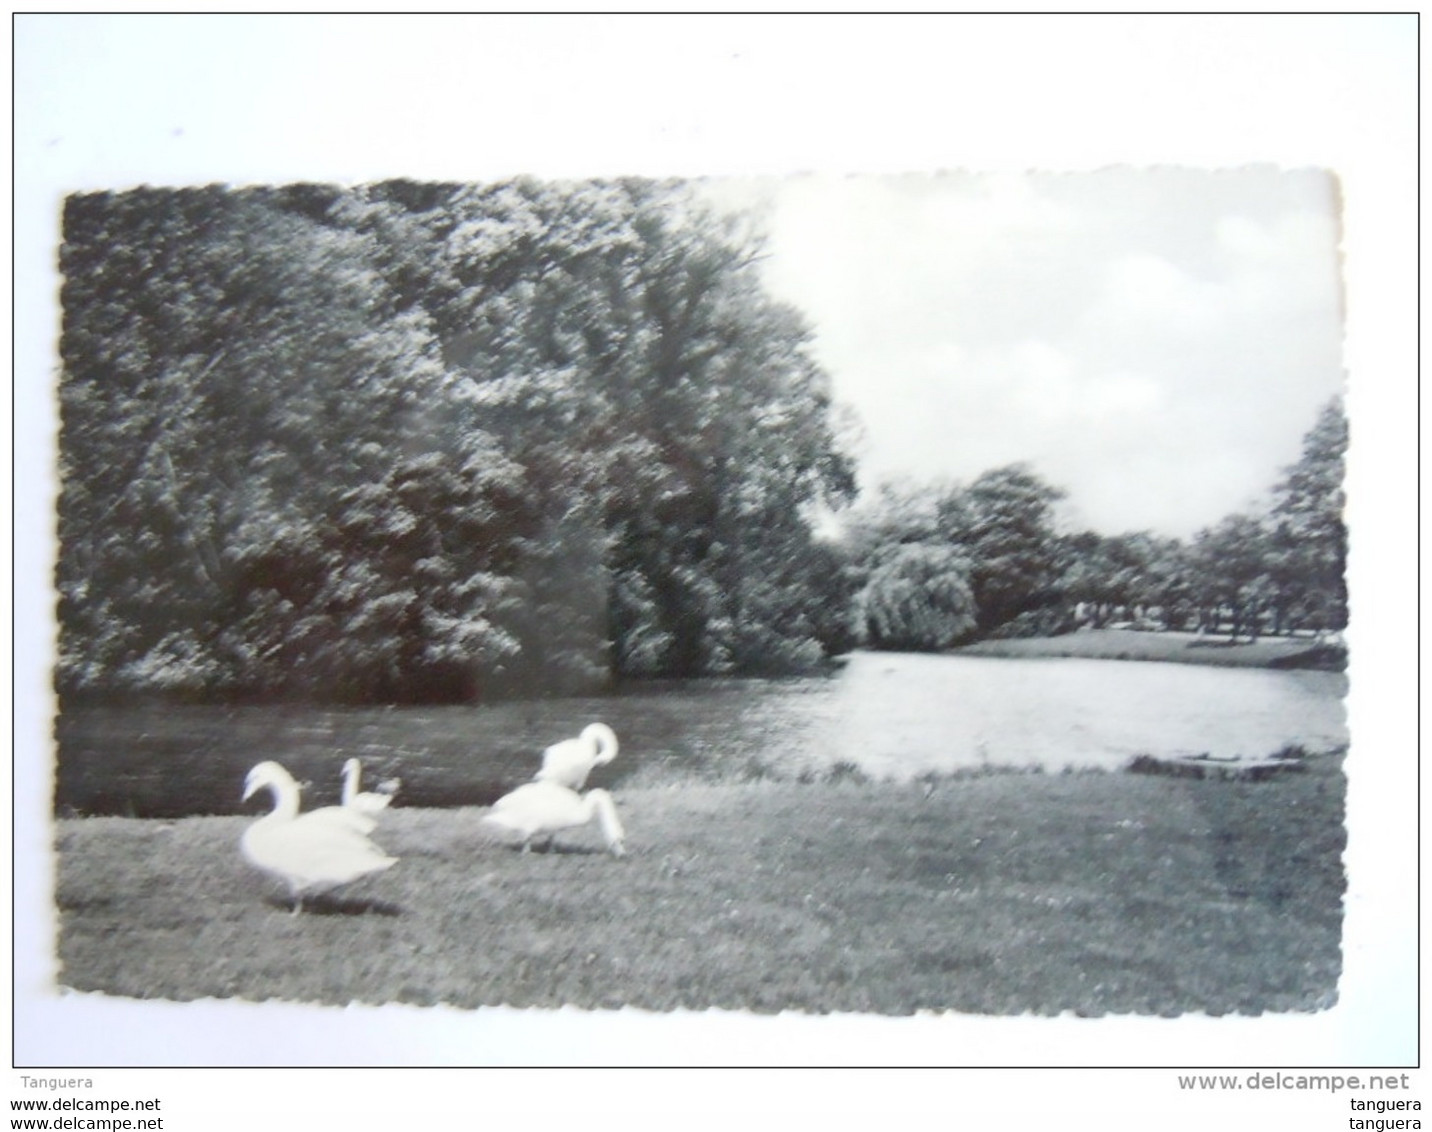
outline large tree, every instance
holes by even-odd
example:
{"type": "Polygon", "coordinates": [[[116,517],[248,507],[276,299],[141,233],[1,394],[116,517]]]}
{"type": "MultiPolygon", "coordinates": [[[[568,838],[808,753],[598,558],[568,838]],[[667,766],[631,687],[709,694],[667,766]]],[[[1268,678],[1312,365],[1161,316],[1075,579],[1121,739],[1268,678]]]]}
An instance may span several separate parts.
{"type": "Polygon", "coordinates": [[[178,687],[392,698],[471,694],[484,688],[550,692],[619,673],[687,673],[808,663],[819,652],[823,563],[805,513],[853,493],[853,470],[831,432],[829,381],[809,356],[809,333],[797,314],[765,296],[756,267],[759,242],[737,223],[703,211],[680,185],[644,181],[556,184],[525,180],[490,186],[390,182],[355,188],[152,190],[71,197],[65,216],[61,539],[61,682],[70,687],[178,687]]]}
{"type": "Polygon", "coordinates": [[[67,201],[61,261],[64,283],[60,530],[61,676],[138,686],[190,685],[239,679],[215,643],[226,626],[219,620],[253,548],[306,532],[342,493],[384,475],[397,451],[421,450],[433,443],[420,409],[441,396],[443,375],[426,322],[419,313],[391,317],[381,280],[366,268],[370,247],[361,235],[317,226],[278,191],[203,189],[79,195],[67,201]]]}

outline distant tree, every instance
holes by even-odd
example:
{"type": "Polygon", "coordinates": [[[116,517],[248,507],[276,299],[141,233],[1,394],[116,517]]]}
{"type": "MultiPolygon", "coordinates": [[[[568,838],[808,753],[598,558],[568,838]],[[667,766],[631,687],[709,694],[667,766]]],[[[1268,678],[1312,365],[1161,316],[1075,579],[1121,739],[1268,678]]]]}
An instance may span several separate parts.
{"type": "Polygon", "coordinates": [[[939,505],[936,524],[943,539],[958,548],[970,561],[970,583],[976,603],[979,631],[987,636],[1013,624],[1024,614],[1024,623],[1037,631],[1062,620],[1063,600],[1057,589],[1060,562],[1058,541],[1054,525],[1054,506],[1065,493],[1042,480],[1025,465],[1016,464],[984,472],[966,489],[948,494],[939,505]],[[1037,617],[1038,611],[1048,611],[1049,617],[1037,617]]]}
{"type": "Polygon", "coordinates": [[[1205,628],[1216,628],[1225,616],[1231,620],[1231,639],[1245,635],[1255,641],[1259,635],[1263,615],[1271,601],[1268,530],[1260,515],[1235,514],[1196,534],[1187,553],[1201,610],[1200,625],[1205,628]]]}
{"type": "Polygon", "coordinates": [[[1164,611],[1177,600],[1171,591],[1170,558],[1177,548],[1176,540],[1162,540],[1145,531],[1111,536],[1082,532],[1060,539],[1062,571],[1057,587],[1066,602],[1085,606],[1087,623],[1096,628],[1103,627],[1121,611],[1128,616],[1155,606],[1164,611]]]}
{"type": "Polygon", "coordinates": [[[926,561],[930,549],[954,549],[972,594],[979,636],[1046,635],[1073,627],[1073,610],[1082,605],[1086,622],[1098,628],[1120,615],[1156,612],[1159,622],[1171,629],[1230,627],[1236,639],[1303,626],[1342,628],[1347,617],[1344,575],[1346,552],[1342,480],[1348,428],[1339,400],[1327,405],[1304,440],[1303,456],[1275,487],[1270,511],[1231,515],[1199,533],[1188,543],[1142,531],[1110,536],[1091,531],[1059,534],[1053,510],[1064,494],[1021,464],[987,471],[968,487],[909,483],[883,486],[849,512],[839,549],[858,596],[859,624],[870,643],[905,642],[901,647],[940,647],[910,643],[942,638],[939,633],[905,628],[926,625],[929,614],[914,600],[916,569],[904,560],[899,548],[909,548],[911,560],[926,561]],[[867,601],[878,596],[876,621],[865,615],[867,601]]]}
{"type": "Polygon", "coordinates": [[[1187,549],[1181,540],[1173,538],[1154,538],[1150,544],[1151,556],[1147,565],[1147,573],[1142,589],[1148,603],[1159,608],[1160,618],[1167,629],[1186,630],[1197,618],[1197,597],[1187,549]]]}
{"type": "Polygon", "coordinates": [[[1103,628],[1127,602],[1127,581],[1117,561],[1117,545],[1113,539],[1088,531],[1066,536],[1059,540],[1061,571],[1059,587],[1068,604],[1084,607],[1086,623],[1095,628],[1103,628]]]}
{"type": "Polygon", "coordinates": [[[1094,624],[1102,624],[1114,608],[1157,606],[1168,628],[1185,628],[1194,622],[1207,629],[1231,621],[1235,637],[1284,632],[1296,627],[1341,628],[1346,624],[1346,530],[1343,519],[1343,464],[1348,428],[1339,399],[1326,405],[1304,440],[1301,460],[1283,471],[1268,512],[1231,515],[1197,534],[1190,544],[1139,534],[1109,537],[1086,531],[1063,539],[1065,566],[1061,584],[1070,600],[1088,605],[1094,624]]]}
{"type": "Polygon", "coordinates": [[[1340,398],[1323,407],[1315,425],[1304,437],[1301,459],[1284,470],[1284,477],[1275,487],[1270,519],[1271,573],[1276,590],[1279,623],[1307,624],[1320,630],[1345,628],[1347,622],[1345,493],[1343,488],[1345,455],[1348,442],[1348,425],[1340,398]]]}

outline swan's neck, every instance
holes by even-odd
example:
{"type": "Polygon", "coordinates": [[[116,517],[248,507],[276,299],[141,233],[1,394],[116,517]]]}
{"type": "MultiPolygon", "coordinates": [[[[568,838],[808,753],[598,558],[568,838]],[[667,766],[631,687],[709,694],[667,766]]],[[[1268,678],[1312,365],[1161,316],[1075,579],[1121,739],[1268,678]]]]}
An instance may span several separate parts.
{"type": "Polygon", "coordinates": [[[358,792],[361,770],[356,764],[345,764],[342,797],[342,804],[349,805],[358,792]]]}
{"type": "Polygon", "coordinates": [[[592,730],[592,740],[595,752],[594,759],[596,764],[601,765],[612,761],[618,753],[618,742],[615,735],[610,729],[601,728],[592,730]]]}
{"type": "Polygon", "coordinates": [[[589,792],[584,798],[589,813],[595,813],[609,848],[620,847],[624,839],[624,831],[617,814],[612,798],[606,791],[598,789],[589,792]]]}
{"type": "Polygon", "coordinates": [[[297,816],[299,811],[299,793],[297,785],[291,782],[272,782],[268,784],[274,799],[274,808],[269,817],[285,820],[291,820],[297,816]]]}

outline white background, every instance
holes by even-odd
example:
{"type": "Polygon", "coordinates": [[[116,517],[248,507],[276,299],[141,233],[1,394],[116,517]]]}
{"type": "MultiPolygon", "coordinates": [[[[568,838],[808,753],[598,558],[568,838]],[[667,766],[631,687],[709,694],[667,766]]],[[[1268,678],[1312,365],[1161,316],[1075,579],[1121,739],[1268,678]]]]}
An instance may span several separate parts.
{"type": "MultiPolygon", "coordinates": [[[[741,1066],[1404,1066],[1417,1063],[1416,863],[1417,77],[1415,16],[909,16],[899,17],[139,17],[19,16],[15,22],[15,913],[14,1064],[741,1066]],[[1228,1019],[841,1018],[285,1007],[267,1004],[146,1004],[52,992],[48,833],[55,340],[59,201],[74,189],[303,179],[354,182],[387,176],[484,180],[520,173],[554,176],[1059,169],[1168,163],[1207,168],[1269,162],[1334,169],[1343,184],[1349,366],[1352,629],[1349,892],[1340,1005],[1319,1015],[1228,1019]]],[[[1170,1070],[1000,1070],[929,1073],[421,1072],[24,1072],[95,1079],[90,1095],[165,1097],[166,1129],[306,1126],[321,1118],[355,1130],[457,1117],[468,1127],[496,1121],[709,1126],[736,1118],[899,1120],[922,1114],[977,1126],[1056,1127],[1082,1114],[1106,1127],[1344,1127],[1348,1095],[1181,1093],[1170,1070]]]]}

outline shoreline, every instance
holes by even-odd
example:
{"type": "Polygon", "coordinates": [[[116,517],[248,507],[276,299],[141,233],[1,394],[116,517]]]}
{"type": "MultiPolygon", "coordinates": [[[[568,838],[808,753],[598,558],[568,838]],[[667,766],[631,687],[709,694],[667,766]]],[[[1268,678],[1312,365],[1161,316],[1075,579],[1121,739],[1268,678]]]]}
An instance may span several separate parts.
{"type": "Polygon", "coordinates": [[[987,640],[950,650],[948,655],[1000,658],[1072,658],[1147,661],[1218,666],[1345,671],[1346,653],[1343,647],[1307,638],[1265,637],[1255,642],[1230,643],[1227,639],[1173,631],[1152,632],[1117,629],[1084,629],[1060,636],[987,640]]]}

